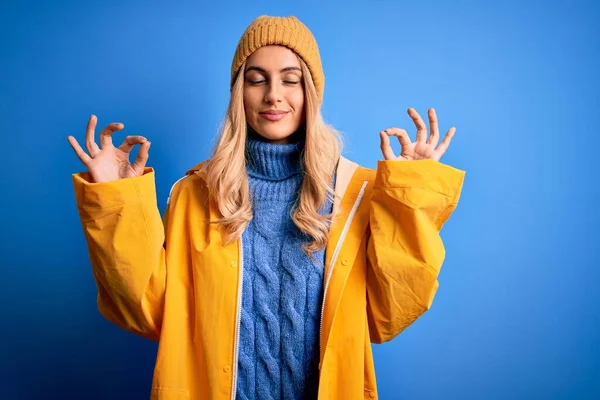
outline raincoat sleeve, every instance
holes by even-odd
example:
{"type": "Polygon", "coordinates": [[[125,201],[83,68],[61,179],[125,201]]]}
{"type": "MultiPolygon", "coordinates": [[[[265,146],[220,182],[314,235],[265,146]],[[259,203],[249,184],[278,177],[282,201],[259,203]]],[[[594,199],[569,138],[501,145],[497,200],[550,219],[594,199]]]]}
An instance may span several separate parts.
{"type": "Polygon", "coordinates": [[[98,291],[98,307],[101,314],[107,319],[124,329],[152,340],[158,340],[162,318],[166,273],[163,223],[157,205],[153,168],[146,168],[142,176],[103,183],[91,183],[89,173],[83,172],[72,175],[76,201],[88,248],[93,273],[98,291]]]}
{"type": "Polygon", "coordinates": [[[457,206],[465,177],[465,172],[432,159],[413,161],[379,160],[371,198],[367,250],[367,309],[371,342],[381,343],[391,340],[411,324],[431,307],[433,299],[438,287],[438,277],[445,255],[445,249],[439,231],[457,206]]]}

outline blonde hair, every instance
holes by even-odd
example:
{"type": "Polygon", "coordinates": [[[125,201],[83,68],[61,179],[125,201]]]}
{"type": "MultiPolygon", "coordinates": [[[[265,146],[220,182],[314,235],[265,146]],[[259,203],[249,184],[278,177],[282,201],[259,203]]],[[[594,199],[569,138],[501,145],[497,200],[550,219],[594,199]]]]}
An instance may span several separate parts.
{"type": "MultiPolygon", "coordinates": [[[[292,220],[299,230],[314,240],[302,245],[302,249],[311,259],[313,253],[324,248],[327,244],[329,237],[329,228],[333,214],[320,215],[318,211],[327,199],[334,202],[335,192],[331,185],[332,177],[340,157],[343,145],[343,138],[337,130],[325,123],[321,114],[319,97],[307,65],[300,57],[299,59],[302,69],[305,100],[304,104],[306,133],[305,145],[301,155],[303,178],[299,195],[291,213],[292,220]]],[[[229,244],[239,238],[252,217],[252,211],[246,167],[245,150],[247,127],[243,101],[245,61],[231,89],[231,96],[225,119],[211,159],[207,161],[207,182],[210,200],[215,204],[223,217],[210,223],[219,223],[224,243],[229,244]]]]}

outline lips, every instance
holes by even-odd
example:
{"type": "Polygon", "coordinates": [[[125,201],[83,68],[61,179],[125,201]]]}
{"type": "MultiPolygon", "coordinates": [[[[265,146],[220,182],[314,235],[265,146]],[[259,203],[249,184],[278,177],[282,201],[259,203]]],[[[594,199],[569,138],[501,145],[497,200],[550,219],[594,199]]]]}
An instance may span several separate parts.
{"type": "Polygon", "coordinates": [[[258,113],[264,118],[270,121],[277,121],[283,118],[287,113],[288,112],[277,110],[268,110],[266,111],[258,113]]]}

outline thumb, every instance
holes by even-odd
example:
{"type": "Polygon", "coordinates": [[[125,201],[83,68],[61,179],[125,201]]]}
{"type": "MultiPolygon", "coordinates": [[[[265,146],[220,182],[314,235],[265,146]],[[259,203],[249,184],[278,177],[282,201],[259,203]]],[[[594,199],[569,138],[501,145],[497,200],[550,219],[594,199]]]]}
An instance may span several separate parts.
{"type": "Polygon", "coordinates": [[[133,170],[135,171],[138,176],[142,176],[147,161],[149,157],[149,150],[151,142],[146,140],[146,141],[142,143],[139,150],[135,161],[132,165],[133,170]]]}
{"type": "Polygon", "coordinates": [[[382,131],[381,130],[380,135],[381,140],[380,147],[385,160],[392,160],[396,158],[396,157],[390,144],[390,141],[388,135],[386,131],[382,131]]]}

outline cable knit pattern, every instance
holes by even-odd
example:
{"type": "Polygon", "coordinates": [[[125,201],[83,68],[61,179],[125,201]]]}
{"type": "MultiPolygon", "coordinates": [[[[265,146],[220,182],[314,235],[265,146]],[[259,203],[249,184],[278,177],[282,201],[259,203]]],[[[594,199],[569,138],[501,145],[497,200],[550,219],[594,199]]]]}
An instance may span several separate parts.
{"type": "MultiPolygon", "coordinates": [[[[304,145],[303,140],[289,144],[272,144],[249,136],[246,148],[247,167],[253,210],[253,218],[242,235],[244,255],[244,268],[238,374],[237,399],[316,399],[318,387],[319,334],[321,305],[323,294],[323,274],[324,250],[313,254],[318,263],[313,262],[302,252],[301,244],[309,240],[294,224],[291,218],[291,212],[301,186],[302,178],[300,153],[304,145]]],[[[332,205],[329,201],[321,208],[320,212],[331,212],[332,205]]]]}

